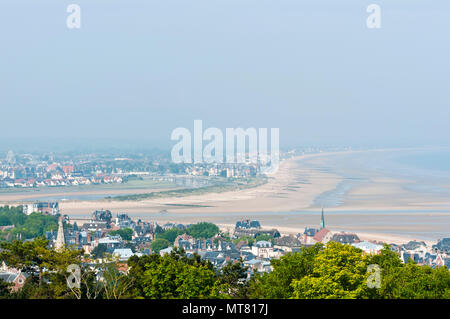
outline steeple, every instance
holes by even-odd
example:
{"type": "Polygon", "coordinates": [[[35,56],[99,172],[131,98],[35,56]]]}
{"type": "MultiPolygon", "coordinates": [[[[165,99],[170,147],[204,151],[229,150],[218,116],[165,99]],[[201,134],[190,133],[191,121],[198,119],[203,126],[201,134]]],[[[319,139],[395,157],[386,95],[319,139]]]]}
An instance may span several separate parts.
{"type": "Polygon", "coordinates": [[[321,219],[320,228],[323,229],[321,228],[325,228],[324,212],[323,208],[322,206],[321,219]]]}
{"type": "Polygon", "coordinates": [[[65,243],[64,235],[63,222],[63,217],[60,215],[58,222],[58,230],[57,237],[55,245],[55,249],[57,250],[61,250],[64,249],[65,243]]]}

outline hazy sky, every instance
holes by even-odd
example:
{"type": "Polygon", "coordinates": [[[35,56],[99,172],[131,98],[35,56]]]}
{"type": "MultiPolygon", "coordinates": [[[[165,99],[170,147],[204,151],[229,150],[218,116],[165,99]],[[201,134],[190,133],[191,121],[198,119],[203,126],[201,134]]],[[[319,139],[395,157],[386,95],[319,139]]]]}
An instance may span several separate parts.
{"type": "Polygon", "coordinates": [[[206,127],[279,127],[281,145],[328,144],[413,144],[450,144],[450,1],[370,0],[220,0],[1,0],[0,5],[0,102],[1,112],[0,141],[31,138],[37,142],[49,139],[106,139],[113,141],[135,140],[139,143],[157,142],[171,144],[169,133],[178,126],[192,128],[194,119],[202,119],[206,127]],[[66,7],[72,3],[80,4],[82,11],[82,26],[80,30],[66,28],[66,7]],[[372,3],[380,4],[382,11],[381,29],[368,29],[366,7],[372,3]]]}

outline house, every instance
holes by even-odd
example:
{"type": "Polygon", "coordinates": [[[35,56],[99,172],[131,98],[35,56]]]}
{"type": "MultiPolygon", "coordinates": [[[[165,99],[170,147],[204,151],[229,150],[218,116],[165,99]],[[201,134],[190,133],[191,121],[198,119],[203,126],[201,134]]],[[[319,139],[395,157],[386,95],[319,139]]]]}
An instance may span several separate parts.
{"type": "Polygon", "coordinates": [[[185,249],[192,249],[190,248],[186,248],[191,246],[195,243],[195,239],[191,236],[186,234],[186,233],[181,235],[180,235],[175,238],[174,245],[176,247],[182,247],[185,249]]]}
{"type": "Polygon", "coordinates": [[[351,245],[362,250],[366,253],[369,254],[378,254],[384,248],[382,247],[384,246],[365,241],[358,243],[354,243],[351,245]]]}
{"type": "Polygon", "coordinates": [[[130,257],[134,255],[138,255],[139,257],[139,254],[134,254],[130,248],[120,248],[114,250],[112,255],[117,258],[121,261],[127,261],[130,257]]]}
{"type": "Polygon", "coordinates": [[[159,256],[164,256],[165,254],[169,254],[171,253],[173,249],[172,247],[170,247],[160,250],[159,254],[161,255],[159,256]]]}
{"type": "Polygon", "coordinates": [[[122,248],[123,244],[123,243],[120,236],[118,235],[116,236],[112,236],[101,238],[98,239],[91,243],[91,244],[94,248],[100,245],[102,245],[106,246],[106,252],[111,253],[120,248],[122,248]]]}
{"type": "Polygon", "coordinates": [[[305,234],[310,237],[313,237],[316,233],[317,232],[320,230],[318,229],[305,227],[305,229],[303,233],[304,234],[305,234]]]}
{"type": "Polygon", "coordinates": [[[445,254],[437,254],[435,261],[435,265],[438,267],[446,266],[446,267],[450,269],[450,257],[449,257],[445,254]]]}
{"type": "Polygon", "coordinates": [[[418,253],[411,253],[404,251],[402,251],[400,257],[403,263],[407,263],[411,260],[416,263],[418,263],[422,260],[421,259],[418,253]]]}
{"type": "Polygon", "coordinates": [[[268,272],[272,271],[272,267],[270,261],[263,260],[259,259],[251,259],[253,260],[244,261],[244,266],[249,268],[252,272],[268,272]]]}
{"type": "Polygon", "coordinates": [[[442,252],[443,253],[450,254],[450,238],[443,238],[439,240],[437,244],[432,246],[432,248],[436,251],[442,252]]]}
{"type": "Polygon", "coordinates": [[[292,251],[294,247],[295,248],[299,248],[302,247],[302,242],[294,236],[290,235],[291,236],[285,236],[274,239],[274,248],[278,248],[287,251],[292,251]]]}
{"type": "Polygon", "coordinates": [[[235,226],[235,229],[243,228],[246,229],[260,229],[261,227],[260,222],[255,220],[256,221],[251,221],[247,219],[247,220],[238,221],[235,226]]]}
{"type": "Polygon", "coordinates": [[[406,244],[402,245],[401,248],[404,251],[409,253],[410,254],[417,254],[421,260],[424,258],[428,251],[428,249],[426,243],[422,241],[422,242],[415,241],[411,241],[406,244]]]}
{"type": "Polygon", "coordinates": [[[331,240],[332,236],[332,235],[331,231],[326,228],[323,228],[316,232],[312,239],[316,242],[322,243],[326,243],[331,240]]]}
{"type": "Polygon", "coordinates": [[[274,238],[277,238],[281,236],[278,230],[277,229],[265,230],[260,229],[256,228],[236,228],[233,235],[236,238],[247,236],[255,238],[260,235],[267,235],[274,238]]]}
{"type": "Polygon", "coordinates": [[[258,258],[262,259],[279,258],[284,253],[282,250],[278,249],[279,248],[275,249],[274,248],[270,242],[266,241],[257,241],[256,244],[251,247],[251,251],[253,255],[254,255],[258,258]]]}
{"type": "Polygon", "coordinates": [[[331,237],[330,241],[338,242],[344,244],[349,244],[361,242],[358,236],[354,233],[339,232],[341,233],[336,233],[331,237]]]}
{"type": "Polygon", "coordinates": [[[0,280],[2,280],[8,283],[12,284],[11,290],[15,292],[22,288],[23,287],[28,276],[26,273],[24,273],[20,270],[13,268],[7,267],[5,263],[3,262],[2,261],[2,265],[0,268],[0,280]]]}
{"type": "Polygon", "coordinates": [[[108,223],[104,221],[92,221],[88,223],[84,223],[82,227],[84,230],[89,232],[96,231],[102,231],[107,229],[108,227],[108,223]]]}
{"type": "Polygon", "coordinates": [[[31,213],[38,212],[49,215],[56,215],[60,213],[59,206],[58,202],[35,202],[37,203],[23,205],[23,213],[27,215],[30,215],[31,213]]]}

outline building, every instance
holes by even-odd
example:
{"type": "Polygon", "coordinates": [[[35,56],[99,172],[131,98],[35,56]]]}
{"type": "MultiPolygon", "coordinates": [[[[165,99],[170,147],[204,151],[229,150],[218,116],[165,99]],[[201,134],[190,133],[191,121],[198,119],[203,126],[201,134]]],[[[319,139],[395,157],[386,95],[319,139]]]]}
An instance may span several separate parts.
{"type": "Polygon", "coordinates": [[[277,252],[279,251],[278,249],[276,253],[270,242],[262,240],[257,242],[252,246],[251,251],[257,258],[264,259],[268,259],[276,257],[279,257],[277,252]]]}
{"type": "Polygon", "coordinates": [[[322,206],[321,219],[320,227],[321,229],[325,228],[324,212],[323,208],[322,206]]]}
{"type": "MultiPolygon", "coordinates": [[[[115,249],[112,254],[113,256],[114,257],[119,259],[119,261],[126,261],[135,254],[133,251],[129,248],[117,248],[119,249],[115,249]]],[[[136,254],[137,255],[139,256],[141,254],[136,254]]]]}
{"type": "Polygon", "coordinates": [[[435,251],[441,252],[443,253],[450,254],[450,238],[443,238],[439,240],[437,244],[432,247],[435,251]]]}
{"type": "Polygon", "coordinates": [[[263,260],[257,259],[250,259],[252,260],[244,261],[244,263],[243,263],[245,267],[248,267],[251,271],[252,272],[268,272],[272,271],[272,267],[270,261],[263,260]]]}
{"type": "Polygon", "coordinates": [[[339,232],[341,233],[336,233],[331,237],[330,241],[338,242],[344,244],[349,244],[361,242],[358,236],[354,233],[339,232]]]}
{"type": "MultiPolygon", "coordinates": [[[[316,242],[322,243],[326,243],[330,241],[332,237],[332,232],[326,228],[321,228],[318,232],[317,231],[313,237],[313,240],[316,242]]],[[[320,224],[323,224],[324,226],[324,222],[320,224]]]]}
{"type": "Polygon", "coordinates": [[[174,247],[181,247],[185,249],[186,250],[191,249],[192,245],[194,245],[196,241],[195,240],[192,236],[185,234],[183,234],[176,237],[174,243],[174,247]]]}
{"type": "Polygon", "coordinates": [[[159,256],[164,256],[165,254],[169,254],[171,253],[173,249],[172,247],[170,247],[160,250],[159,254],[161,255],[159,256]]]}
{"type": "Polygon", "coordinates": [[[378,254],[384,248],[382,247],[384,246],[365,241],[357,243],[354,243],[351,245],[362,250],[366,253],[369,254],[378,254]]]}
{"type": "Polygon", "coordinates": [[[100,245],[104,245],[106,249],[104,250],[109,253],[113,253],[115,250],[123,247],[123,243],[121,238],[120,235],[116,235],[118,236],[110,236],[102,238],[100,238],[91,243],[94,248],[100,245]]]}
{"type": "Polygon", "coordinates": [[[12,291],[16,292],[24,286],[27,276],[23,273],[19,271],[20,272],[0,272],[0,280],[2,280],[13,285],[11,286],[12,291]]]}
{"type": "Polygon", "coordinates": [[[27,215],[29,215],[32,213],[38,212],[49,215],[57,215],[61,212],[59,210],[59,206],[58,202],[35,202],[37,203],[23,205],[23,213],[27,215]]]}
{"type": "Polygon", "coordinates": [[[55,244],[55,249],[60,251],[64,249],[65,245],[64,231],[63,224],[63,219],[61,215],[58,219],[58,232],[55,244]]]}
{"type": "Polygon", "coordinates": [[[278,248],[283,250],[285,251],[289,251],[291,252],[297,248],[301,248],[303,246],[301,241],[296,237],[292,235],[288,236],[285,236],[274,239],[274,248],[278,248]]]}
{"type": "Polygon", "coordinates": [[[255,220],[253,221],[251,221],[247,219],[248,220],[242,220],[237,222],[235,226],[235,229],[243,228],[246,229],[260,229],[261,227],[260,222],[255,220]]]}
{"type": "Polygon", "coordinates": [[[255,238],[260,235],[269,235],[270,237],[277,238],[281,236],[278,230],[276,229],[266,230],[254,228],[248,228],[250,229],[244,228],[239,228],[235,229],[234,234],[233,234],[235,238],[241,237],[248,236],[255,238]]]}

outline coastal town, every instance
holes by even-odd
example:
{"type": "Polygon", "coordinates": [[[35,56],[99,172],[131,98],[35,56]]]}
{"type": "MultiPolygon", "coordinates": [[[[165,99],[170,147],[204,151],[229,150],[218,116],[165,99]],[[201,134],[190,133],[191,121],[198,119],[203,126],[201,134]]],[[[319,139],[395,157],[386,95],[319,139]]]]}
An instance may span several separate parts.
{"type": "MultiPolygon", "coordinates": [[[[346,232],[334,232],[326,227],[326,215],[322,208],[320,222],[298,231],[297,235],[280,233],[277,229],[268,229],[257,220],[245,219],[237,220],[234,228],[229,231],[211,223],[183,224],[172,222],[160,223],[130,218],[127,213],[114,213],[108,210],[95,210],[88,221],[80,223],[61,212],[57,202],[39,202],[21,207],[25,216],[35,214],[55,217],[58,221],[58,228],[51,231],[46,231],[42,234],[48,241],[49,249],[60,250],[66,248],[83,251],[86,262],[94,264],[106,259],[111,258],[123,264],[121,271],[127,272],[127,262],[130,257],[157,254],[163,256],[177,250],[183,250],[189,258],[198,255],[203,260],[210,262],[218,271],[228,264],[241,262],[246,270],[246,281],[256,273],[270,273],[272,269],[271,261],[290,253],[299,252],[318,243],[324,244],[335,242],[352,246],[361,250],[366,254],[379,254],[386,244],[398,257],[402,263],[414,262],[419,265],[427,265],[433,267],[450,266],[450,238],[442,238],[431,246],[421,241],[410,241],[403,244],[385,243],[377,241],[361,241],[356,233],[346,232]],[[201,227],[207,230],[199,233],[192,230],[201,227]]],[[[27,274],[18,269],[14,269],[3,263],[0,269],[0,278],[14,285],[16,291],[24,285],[27,274]]],[[[6,232],[14,228],[14,225],[1,225],[0,232],[6,232]]],[[[19,232],[16,239],[22,239],[19,232]]],[[[28,238],[24,241],[31,241],[35,238],[28,238]]],[[[6,236],[7,241],[13,239],[6,236]]]]}
{"type": "MultiPolygon", "coordinates": [[[[241,178],[249,178],[263,175],[259,164],[250,162],[238,164],[216,163],[208,163],[176,164],[170,162],[170,158],[163,152],[144,154],[138,153],[122,157],[112,154],[102,156],[88,153],[72,157],[62,154],[26,154],[22,153],[16,154],[10,149],[4,158],[0,160],[0,188],[16,189],[29,188],[114,184],[125,183],[131,179],[140,179],[144,177],[159,181],[165,181],[180,185],[189,186],[189,181],[185,181],[187,177],[191,179],[196,177],[241,178]]],[[[199,181],[191,183],[193,187],[206,184],[199,181]]],[[[281,154],[289,157],[293,151],[281,154]]]]}

